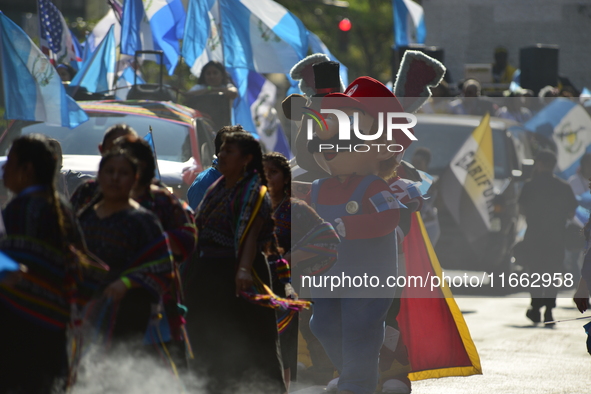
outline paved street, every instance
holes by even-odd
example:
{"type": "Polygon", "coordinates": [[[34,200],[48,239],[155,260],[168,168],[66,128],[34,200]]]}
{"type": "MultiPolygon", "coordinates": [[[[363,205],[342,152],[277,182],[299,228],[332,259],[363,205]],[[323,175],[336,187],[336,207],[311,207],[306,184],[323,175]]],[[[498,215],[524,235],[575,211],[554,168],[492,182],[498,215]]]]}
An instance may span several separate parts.
{"type": "MultiPolygon", "coordinates": [[[[559,323],[552,329],[541,326],[534,327],[524,315],[529,302],[524,292],[509,298],[456,298],[457,302],[464,315],[472,336],[480,355],[483,375],[425,380],[413,383],[413,394],[478,394],[501,393],[506,394],[539,393],[555,393],[582,394],[591,392],[591,376],[590,371],[591,357],[586,351],[585,343],[586,335],[582,327],[587,321],[580,321],[559,323]]],[[[555,319],[567,319],[581,316],[570,298],[564,298],[570,293],[561,293],[554,314],[555,319]]],[[[293,394],[318,394],[323,392],[322,386],[297,391],[293,394]]]]}

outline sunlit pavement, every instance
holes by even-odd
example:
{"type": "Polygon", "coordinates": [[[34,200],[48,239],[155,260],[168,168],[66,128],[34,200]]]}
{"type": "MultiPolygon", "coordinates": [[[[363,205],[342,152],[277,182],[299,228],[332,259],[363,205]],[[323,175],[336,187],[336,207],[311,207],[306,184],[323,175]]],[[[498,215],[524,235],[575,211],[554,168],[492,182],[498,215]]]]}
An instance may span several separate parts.
{"type": "MultiPolygon", "coordinates": [[[[509,297],[485,298],[481,297],[467,298],[457,297],[456,301],[463,313],[480,356],[483,374],[467,377],[453,377],[413,382],[413,394],[482,394],[497,393],[510,394],[533,393],[551,393],[586,394],[591,393],[591,356],[587,353],[585,342],[587,337],[582,327],[588,320],[558,323],[554,328],[546,328],[541,324],[534,326],[524,315],[530,302],[527,293],[520,293],[509,297]]],[[[556,320],[582,317],[569,296],[572,292],[565,292],[560,294],[554,314],[556,320]]],[[[325,392],[323,388],[316,386],[292,392],[296,394],[317,394],[325,392]]]]}

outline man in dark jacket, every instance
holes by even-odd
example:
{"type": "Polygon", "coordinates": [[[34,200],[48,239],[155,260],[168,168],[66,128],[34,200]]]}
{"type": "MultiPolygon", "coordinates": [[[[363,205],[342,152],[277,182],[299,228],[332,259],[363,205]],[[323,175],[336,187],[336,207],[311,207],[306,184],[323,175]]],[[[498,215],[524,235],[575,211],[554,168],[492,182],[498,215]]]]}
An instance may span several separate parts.
{"type": "Polygon", "coordinates": [[[564,273],[563,263],[565,255],[564,237],[567,220],[573,217],[578,203],[568,183],[552,175],[557,162],[556,155],[550,151],[541,151],[535,158],[533,178],[525,183],[519,200],[520,210],[526,217],[527,227],[523,243],[523,262],[533,281],[539,274],[538,287],[532,287],[530,291],[532,297],[531,306],[525,315],[535,323],[539,323],[541,319],[540,308],[545,305],[544,322],[553,321],[552,310],[556,305],[557,288],[554,273],[564,273]],[[552,284],[548,287],[544,287],[542,277],[546,273],[551,274],[552,284]]]}

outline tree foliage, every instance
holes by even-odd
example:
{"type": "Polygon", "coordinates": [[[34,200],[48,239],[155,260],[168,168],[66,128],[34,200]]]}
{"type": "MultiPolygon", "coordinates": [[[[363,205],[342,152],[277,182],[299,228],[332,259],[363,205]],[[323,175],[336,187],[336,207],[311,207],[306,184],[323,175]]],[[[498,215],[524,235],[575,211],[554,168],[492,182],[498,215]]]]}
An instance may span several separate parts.
{"type": "Polygon", "coordinates": [[[330,5],[338,2],[322,0],[276,0],[301,19],[305,26],[319,37],[342,63],[348,67],[350,81],[359,76],[367,75],[385,82],[391,80],[391,66],[390,66],[393,41],[393,21],[392,0],[348,0],[349,7],[341,7],[330,5]],[[349,32],[348,44],[344,52],[339,44],[340,32],[338,27],[339,21],[344,18],[348,18],[353,26],[349,32]]]}

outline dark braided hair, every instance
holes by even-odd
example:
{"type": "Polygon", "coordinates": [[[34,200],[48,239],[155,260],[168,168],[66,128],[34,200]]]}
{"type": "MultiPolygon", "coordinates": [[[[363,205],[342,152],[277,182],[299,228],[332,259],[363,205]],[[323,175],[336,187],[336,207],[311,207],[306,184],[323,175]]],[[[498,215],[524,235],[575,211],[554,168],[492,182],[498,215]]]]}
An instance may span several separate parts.
{"type": "Polygon", "coordinates": [[[224,143],[229,144],[235,144],[238,148],[243,156],[252,155],[252,159],[247,166],[246,170],[249,172],[255,172],[259,174],[261,180],[261,184],[267,186],[267,180],[264,173],[262,159],[263,155],[260,143],[249,133],[241,132],[233,132],[224,135],[224,143]]]}
{"type": "Polygon", "coordinates": [[[282,154],[278,152],[271,152],[263,155],[263,162],[268,162],[276,166],[283,174],[284,178],[287,182],[285,192],[287,195],[291,195],[291,170],[288,159],[282,154]]]}
{"type": "Polygon", "coordinates": [[[52,204],[55,208],[60,232],[62,236],[62,247],[67,248],[68,243],[67,238],[67,225],[60,201],[55,185],[55,181],[58,168],[58,154],[49,141],[48,137],[41,134],[28,134],[15,139],[12,144],[10,151],[16,155],[17,162],[19,166],[23,166],[29,163],[31,164],[35,183],[48,188],[52,204]]]}
{"type": "Polygon", "coordinates": [[[238,132],[246,132],[240,124],[236,125],[228,126],[223,126],[216,134],[214,142],[215,150],[215,154],[218,156],[222,145],[224,141],[224,136],[229,133],[238,132]]]}

